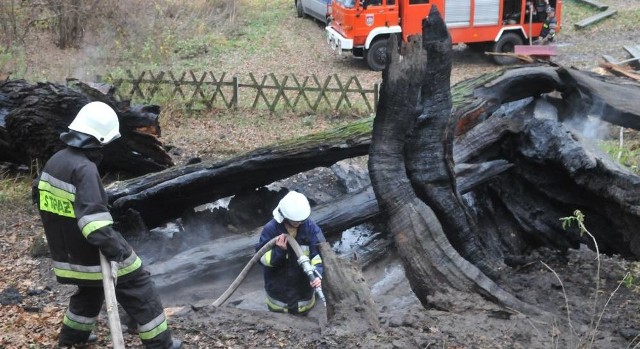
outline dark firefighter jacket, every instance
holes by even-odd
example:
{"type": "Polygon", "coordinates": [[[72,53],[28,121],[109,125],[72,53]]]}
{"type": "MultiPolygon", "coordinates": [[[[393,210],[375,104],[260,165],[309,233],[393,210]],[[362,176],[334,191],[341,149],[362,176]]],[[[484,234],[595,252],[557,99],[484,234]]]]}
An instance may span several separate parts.
{"type": "MultiPolygon", "coordinates": [[[[264,279],[268,305],[273,310],[286,310],[277,308],[299,309],[301,313],[314,305],[314,291],[307,276],[297,262],[297,256],[289,244],[286,251],[274,246],[271,250],[267,251],[260,261],[264,266],[264,279]]],[[[322,260],[318,248],[318,244],[325,240],[321,229],[312,220],[308,219],[299,226],[295,239],[318,272],[322,275],[323,269],[322,260]]],[[[278,223],[273,219],[264,226],[261,233],[259,242],[256,246],[256,251],[276,236],[287,232],[284,223],[278,223]]]]}
{"type": "Polygon", "coordinates": [[[549,35],[548,39],[552,40],[554,37],[556,32],[557,26],[557,20],[554,16],[554,18],[549,18],[544,22],[540,35],[541,38],[547,38],[549,35]]]}
{"type": "Polygon", "coordinates": [[[107,208],[108,202],[96,164],[90,159],[93,150],[80,149],[72,147],[66,147],[52,156],[43,169],[34,187],[34,199],[38,205],[53,261],[54,272],[59,282],[87,286],[102,286],[102,278],[99,254],[100,249],[107,259],[118,262],[118,280],[124,282],[141,270],[142,262],[119,232],[112,228],[113,220],[107,208]]]}

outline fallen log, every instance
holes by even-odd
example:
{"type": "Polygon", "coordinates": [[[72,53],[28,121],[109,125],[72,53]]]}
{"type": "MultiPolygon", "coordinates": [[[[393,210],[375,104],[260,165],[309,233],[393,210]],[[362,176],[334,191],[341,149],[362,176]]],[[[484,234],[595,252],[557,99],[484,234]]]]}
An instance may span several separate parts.
{"type": "Polygon", "coordinates": [[[106,188],[112,208],[112,213],[118,220],[130,210],[138,212],[144,223],[149,227],[153,227],[182,215],[185,210],[226,197],[238,192],[261,187],[283,178],[321,166],[329,166],[340,160],[367,154],[370,137],[369,131],[371,119],[365,119],[355,123],[328,131],[258,149],[222,162],[207,162],[172,168],[124,181],[114,183],[106,188]]]}
{"type": "Polygon", "coordinates": [[[128,101],[117,101],[112,92],[105,94],[79,81],[70,81],[69,86],[47,83],[32,84],[22,80],[7,80],[0,83],[0,160],[40,168],[51,155],[65,145],[59,140],[60,133],[64,132],[82,106],[91,101],[101,101],[111,106],[116,112],[120,121],[120,130],[122,137],[105,147],[104,158],[100,166],[101,171],[121,171],[135,176],[164,169],[174,165],[158,139],[160,128],[158,119],[160,111],[159,107],[154,105],[130,105],[128,101]]]}

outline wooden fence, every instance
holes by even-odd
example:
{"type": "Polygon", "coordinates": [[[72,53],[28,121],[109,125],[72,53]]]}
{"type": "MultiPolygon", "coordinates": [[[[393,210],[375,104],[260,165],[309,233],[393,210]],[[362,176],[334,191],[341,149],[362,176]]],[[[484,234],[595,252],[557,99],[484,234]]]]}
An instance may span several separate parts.
{"type": "Polygon", "coordinates": [[[164,101],[171,99],[176,103],[184,105],[187,110],[199,110],[217,108],[266,108],[272,111],[281,110],[306,111],[353,109],[374,112],[378,102],[379,84],[375,83],[372,88],[364,88],[356,76],[352,76],[343,81],[335,74],[321,79],[315,75],[300,78],[292,74],[278,77],[274,74],[265,75],[259,78],[250,72],[244,82],[236,76],[229,77],[225,72],[217,75],[212,72],[198,73],[191,71],[176,74],[172,71],[160,72],[144,71],[137,76],[128,69],[125,78],[108,76],[102,80],[114,85],[119,97],[137,102],[152,103],[159,100],[164,101]]]}

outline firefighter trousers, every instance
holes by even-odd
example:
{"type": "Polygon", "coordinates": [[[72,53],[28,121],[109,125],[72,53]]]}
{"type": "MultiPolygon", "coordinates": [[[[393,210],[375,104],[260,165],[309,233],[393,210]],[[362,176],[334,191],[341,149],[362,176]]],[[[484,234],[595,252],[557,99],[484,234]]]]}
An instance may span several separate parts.
{"type": "MultiPolygon", "coordinates": [[[[124,310],[138,325],[139,337],[146,348],[153,349],[161,349],[170,348],[172,340],[158,292],[150,277],[149,272],[143,269],[129,280],[117,284],[115,290],[117,301],[124,310]]],[[[70,297],[69,306],[63,320],[63,326],[60,332],[59,345],[66,346],[86,342],[96,323],[104,301],[104,291],[102,287],[78,286],[77,291],[70,297]]]]}

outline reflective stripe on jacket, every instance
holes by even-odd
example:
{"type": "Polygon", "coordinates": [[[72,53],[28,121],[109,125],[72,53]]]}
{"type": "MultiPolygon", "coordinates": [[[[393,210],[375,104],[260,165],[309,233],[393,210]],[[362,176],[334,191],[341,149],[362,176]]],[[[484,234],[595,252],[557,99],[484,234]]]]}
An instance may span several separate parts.
{"type": "Polygon", "coordinates": [[[108,201],[96,166],[83,150],[68,147],[53,155],[44,167],[35,187],[39,210],[53,261],[54,272],[59,282],[81,285],[101,285],[102,277],[99,256],[100,249],[108,259],[119,261],[118,277],[123,281],[141,269],[142,262],[119,232],[112,229],[113,219],[107,208],[108,201]]]}
{"type": "MultiPolygon", "coordinates": [[[[276,247],[268,251],[260,260],[264,267],[264,274],[265,290],[267,294],[267,304],[272,311],[304,312],[312,308],[315,303],[314,291],[311,287],[307,276],[297,262],[297,256],[289,245],[286,251],[276,247]]],[[[308,219],[299,226],[295,239],[311,262],[322,275],[323,269],[322,260],[317,246],[321,241],[325,241],[322,231],[313,221],[308,219]]],[[[262,230],[259,242],[256,246],[257,251],[273,238],[287,232],[284,223],[277,223],[273,218],[262,230]]]]}
{"type": "Polygon", "coordinates": [[[550,18],[552,19],[548,19],[544,22],[540,35],[540,37],[544,38],[548,36],[553,37],[555,34],[557,27],[557,22],[556,18],[550,18]]]}

